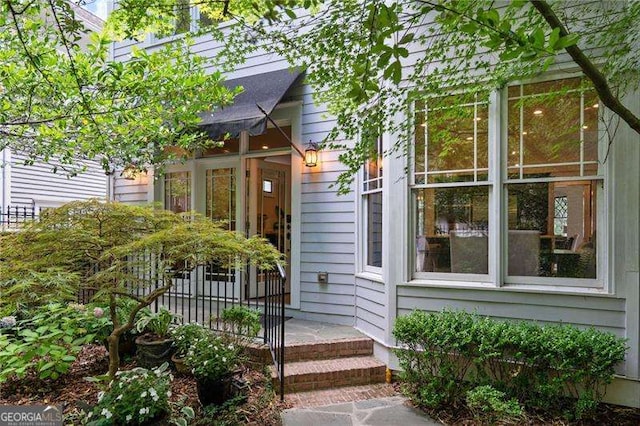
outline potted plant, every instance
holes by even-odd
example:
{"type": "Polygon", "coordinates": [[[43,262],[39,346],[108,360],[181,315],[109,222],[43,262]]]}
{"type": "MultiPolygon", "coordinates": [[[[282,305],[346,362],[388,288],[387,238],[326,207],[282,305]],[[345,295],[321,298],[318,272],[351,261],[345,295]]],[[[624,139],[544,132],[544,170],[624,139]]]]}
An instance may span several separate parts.
{"type": "Polygon", "coordinates": [[[220,405],[232,396],[232,380],[234,375],[240,373],[239,366],[242,360],[242,352],[239,346],[225,341],[220,337],[211,334],[195,341],[187,353],[186,362],[196,379],[199,399],[203,405],[220,405]]]}
{"type": "Polygon", "coordinates": [[[210,331],[206,330],[203,326],[197,323],[190,323],[180,325],[172,329],[171,333],[174,343],[174,349],[175,351],[171,358],[178,373],[189,374],[191,370],[186,364],[185,359],[190,348],[196,341],[202,338],[206,338],[210,333],[210,331]]]}
{"type": "Polygon", "coordinates": [[[149,312],[142,316],[136,323],[136,328],[139,333],[144,333],[135,340],[137,347],[137,357],[138,365],[145,368],[151,368],[160,366],[165,362],[169,362],[173,351],[173,340],[170,335],[170,331],[171,327],[175,322],[176,317],[166,307],[161,307],[157,313],[153,313],[149,312]]]}

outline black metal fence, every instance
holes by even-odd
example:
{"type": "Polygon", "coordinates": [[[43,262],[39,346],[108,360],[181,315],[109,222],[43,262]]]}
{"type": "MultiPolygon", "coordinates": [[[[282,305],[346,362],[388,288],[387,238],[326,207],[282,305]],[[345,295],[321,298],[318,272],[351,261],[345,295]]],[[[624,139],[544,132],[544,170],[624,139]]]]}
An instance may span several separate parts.
{"type": "MultiPolygon", "coordinates": [[[[286,299],[286,275],[283,267],[278,264],[276,269],[264,270],[249,266],[240,269],[222,267],[216,264],[200,265],[190,270],[182,269],[164,271],[171,277],[172,285],[169,291],[163,294],[149,306],[156,313],[162,305],[178,316],[182,322],[197,322],[215,330],[222,330],[224,325],[219,317],[225,309],[237,306],[246,306],[260,311],[262,323],[262,341],[269,347],[274,365],[280,379],[280,396],[284,398],[285,307],[286,299]]],[[[140,277],[142,282],[151,283],[145,286],[132,286],[131,292],[138,297],[146,296],[153,291],[164,286],[163,273],[153,266],[153,256],[144,255],[132,263],[131,276],[140,277]]],[[[86,303],[90,301],[95,291],[89,290],[82,290],[79,295],[80,303],[86,303]]]]}
{"type": "Polygon", "coordinates": [[[5,207],[0,207],[0,230],[18,229],[26,222],[34,221],[38,218],[40,211],[33,206],[7,206],[5,207]]]}

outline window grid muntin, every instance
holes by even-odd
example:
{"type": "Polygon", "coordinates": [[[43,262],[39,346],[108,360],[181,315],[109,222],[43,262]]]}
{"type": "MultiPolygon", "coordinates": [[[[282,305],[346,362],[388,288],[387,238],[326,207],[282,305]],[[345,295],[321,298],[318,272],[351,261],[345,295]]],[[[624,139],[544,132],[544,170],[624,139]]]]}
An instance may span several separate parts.
{"type": "MultiPolygon", "coordinates": [[[[439,185],[443,182],[429,182],[428,176],[444,175],[451,174],[455,179],[457,172],[473,172],[473,181],[453,181],[450,183],[483,182],[489,182],[489,167],[479,167],[478,148],[478,123],[480,119],[479,114],[479,107],[483,107],[486,111],[487,129],[487,156],[486,161],[489,166],[489,157],[490,149],[489,144],[488,125],[490,119],[489,108],[489,100],[487,95],[487,101],[482,101],[478,100],[478,94],[474,94],[476,101],[472,102],[464,102],[453,106],[429,108],[428,101],[420,102],[424,104],[422,108],[417,107],[418,102],[413,104],[414,110],[414,130],[419,126],[423,127],[424,139],[424,171],[417,171],[417,159],[415,156],[415,142],[413,147],[414,161],[411,162],[413,171],[411,185],[417,187],[429,187],[433,185],[439,185]],[[448,110],[455,108],[466,108],[473,107],[473,168],[442,170],[430,170],[429,165],[429,133],[428,129],[429,117],[429,112],[448,110]],[[417,123],[415,109],[422,112],[424,118],[422,123],[417,123]],[[486,180],[479,179],[479,174],[486,174],[486,180]]],[[[451,98],[464,93],[450,95],[451,98]]]]}
{"type": "Polygon", "coordinates": [[[376,156],[375,160],[368,160],[363,167],[363,184],[362,193],[363,195],[380,191],[382,191],[383,185],[383,157],[382,138],[378,137],[376,144],[376,156]],[[375,174],[370,174],[369,171],[372,166],[375,171],[375,174]]]}
{"type": "MultiPolygon", "coordinates": [[[[590,94],[598,96],[593,90],[589,88],[581,87],[559,91],[555,91],[532,94],[524,94],[524,87],[535,83],[522,83],[510,86],[519,88],[519,96],[507,96],[507,113],[504,118],[507,122],[507,134],[508,132],[508,119],[509,115],[508,110],[510,102],[544,97],[553,94],[558,94],[562,93],[563,95],[580,94],[580,104],[579,109],[580,113],[578,126],[580,143],[579,146],[579,161],[573,161],[558,163],[532,164],[524,165],[524,106],[522,103],[519,107],[518,129],[519,141],[518,149],[519,153],[519,160],[517,165],[513,166],[509,166],[509,153],[508,134],[504,136],[504,140],[500,142],[506,147],[505,165],[506,169],[505,180],[511,183],[518,181],[539,181],[539,178],[533,177],[525,177],[524,173],[525,169],[548,167],[573,166],[578,166],[580,171],[578,175],[570,175],[574,178],[602,179],[602,171],[595,174],[585,174],[585,167],[589,165],[599,165],[600,161],[591,161],[585,160],[585,98],[590,94]],[[513,178],[509,177],[509,172],[518,171],[518,178],[513,178]]],[[[569,81],[575,78],[566,78],[549,81],[569,81]]],[[[562,181],[570,176],[554,177],[562,181]]]]}

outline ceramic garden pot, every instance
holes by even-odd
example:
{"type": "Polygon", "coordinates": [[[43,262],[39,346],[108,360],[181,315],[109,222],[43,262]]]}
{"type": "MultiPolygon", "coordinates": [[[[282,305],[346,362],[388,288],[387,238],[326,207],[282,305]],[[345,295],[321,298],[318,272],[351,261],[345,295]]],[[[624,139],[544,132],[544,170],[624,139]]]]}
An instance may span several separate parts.
{"type": "Polygon", "coordinates": [[[148,335],[142,335],[135,340],[137,347],[137,362],[138,366],[149,369],[160,366],[165,362],[170,362],[173,351],[173,340],[168,338],[164,339],[159,339],[156,337],[148,335]]]}
{"type": "Polygon", "coordinates": [[[173,363],[177,372],[184,375],[189,375],[192,373],[191,372],[190,368],[186,365],[184,357],[179,357],[176,354],[172,355],[171,360],[173,363]]]}

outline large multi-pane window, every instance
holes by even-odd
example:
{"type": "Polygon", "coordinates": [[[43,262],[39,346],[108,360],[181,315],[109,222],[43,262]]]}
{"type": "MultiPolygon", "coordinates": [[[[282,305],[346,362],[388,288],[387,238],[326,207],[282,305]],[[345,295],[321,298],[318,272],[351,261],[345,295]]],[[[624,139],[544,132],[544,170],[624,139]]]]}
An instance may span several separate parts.
{"type": "Polygon", "coordinates": [[[365,265],[378,268],[382,267],[382,221],[383,217],[382,206],[383,171],[382,162],[382,138],[377,138],[375,151],[369,161],[365,164],[363,172],[363,186],[362,190],[363,204],[364,232],[365,238],[363,250],[365,255],[365,265]]]}
{"type": "Polygon", "coordinates": [[[414,157],[413,190],[415,238],[415,272],[461,273],[470,274],[488,274],[489,191],[488,122],[488,96],[461,94],[431,99],[416,104],[416,135],[414,157]]]}
{"type": "Polygon", "coordinates": [[[466,280],[486,280],[490,270],[502,273],[508,283],[596,286],[601,275],[598,270],[598,214],[601,210],[604,172],[598,158],[598,121],[600,105],[596,94],[580,77],[545,82],[513,85],[505,89],[501,102],[490,111],[506,111],[505,116],[488,116],[488,97],[462,95],[424,100],[415,104],[415,140],[412,181],[415,250],[414,269],[416,277],[430,276],[424,273],[447,273],[482,274],[476,278],[468,274],[466,280]],[[502,242],[502,252],[492,257],[489,241],[502,242]],[[488,229],[492,217],[503,219],[498,229],[488,229]],[[497,164],[489,173],[489,158],[497,159],[503,168],[500,174],[497,164]],[[496,135],[488,135],[489,128],[496,129],[496,135]]]}
{"type": "Polygon", "coordinates": [[[191,210],[191,173],[187,171],[182,172],[169,172],[165,174],[164,181],[164,205],[166,209],[176,213],[181,213],[191,210]]]}
{"type": "Polygon", "coordinates": [[[508,88],[508,117],[506,190],[508,195],[508,236],[507,241],[508,261],[507,276],[574,278],[596,279],[597,273],[596,251],[599,194],[602,188],[602,172],[598,157],[598,118],[599,102],[594,90],[588,87],[580,77],[539,83],[515,85],[508,88]]]}

